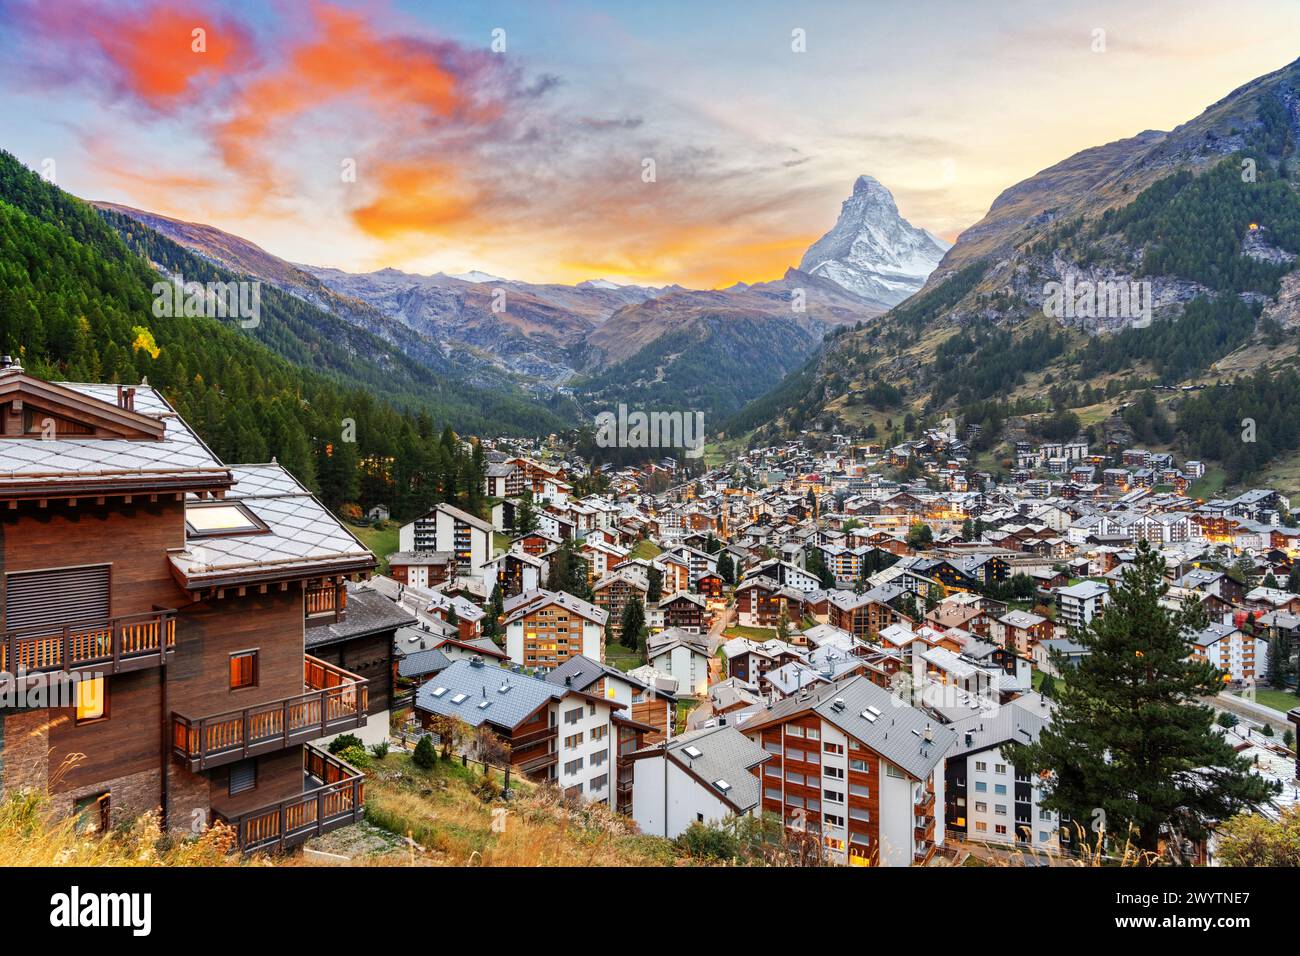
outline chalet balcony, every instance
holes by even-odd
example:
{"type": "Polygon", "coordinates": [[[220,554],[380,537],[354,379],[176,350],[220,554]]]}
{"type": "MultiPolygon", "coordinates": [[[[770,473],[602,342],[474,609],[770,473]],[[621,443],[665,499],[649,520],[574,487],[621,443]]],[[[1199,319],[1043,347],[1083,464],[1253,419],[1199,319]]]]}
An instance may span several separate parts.
{"type": "Polygon", "coordinates": [[[360,821],[363,815],[364,793],[364,774],[338,758],[309,744],[303,748],[305,785],[307,789],[301,794],[233,817],[219,819],[236,830],[238,848],[245,852],[264,850],[280,851],[332,830],[360,821]]]}
{"type": "Polygon", "coordinates": [[[364,727],[367,719],[368,688],[366,679],[310,656],[304,656],[304,693],[227,712],[204,716],[173,714],[173,754],[188,763],[194,772],[279,750],[325,736],[364,727]]]}
{"type": "Polygon", "coordinates": [[[558,764],[559,753],[544,753],[526,760],[514,765],[513,769],[527,776],[531,776],[540,772],[551,766],[558,764]]]}
{"type": "Polygon", "coordinates": [[[0,671],[15,674],[21,671],[30,674],[57,672],[91,671],[104,674],[114,674],[161,666],[166,655],[174,653],[176,612],[170,609],[160,609],[149,612],[112,617],[88,624],[67,625],[56,628],[37,626],[5,631],[0,648],[0,671]]]}

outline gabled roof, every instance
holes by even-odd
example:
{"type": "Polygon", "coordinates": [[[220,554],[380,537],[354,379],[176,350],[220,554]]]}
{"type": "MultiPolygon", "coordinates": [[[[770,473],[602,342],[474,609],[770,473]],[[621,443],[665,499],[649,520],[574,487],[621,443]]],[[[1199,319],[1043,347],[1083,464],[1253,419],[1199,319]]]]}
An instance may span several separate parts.
{"type": "Polygon", "coordinates": [[[591,696],[530,676],[490,664],[458,659],[420,687],[415,696],[415,707],[424,712],[456,717],[473,728],[487,722],[510,730],[516,727],[543,706],[571,694],[594,700],[591,696]]]}
{"type": "Polygon", "coordinates": [[[542,589],[518,596],[504,608],[507,614],[506,625],[510,624],[522,619],[526,615],[549,605],[555,605],[604,627],[609,613],[604,609],[591,604],[563,591],[550,591],[542,589]]]}
{"type": "Polygon", "coordinates": [[[690,731],[662,744],[636,752],[632,759],[636,760],[664,756],[685,771],[714,797],[729,805],[738,813],[744,813],[756,806],[761,798],[761,781],[751,770],[773,756],[734,727],[728,725],[690,731]]]}
{"type": "Polygon", "coordinates": [[[858,675],[786,699],[759,713],[745,725],[745,732],[750,733],[808,712],[813,712],[864,744],[916,779],[923,779],[938,765],[955,740],[954,732],[918,709],[902,703],[888,690],[873,683],[865,676],[858,675]]]}
{"type": "Polygon", "coordinates": [[[221,491],[231,485],[233,476],[157,391],[143,384],[135,389],[133,410],[118,407],[118,385],[44,382],[13,368],[0,369],[0,394],[4,401],[23,401],[25,406],[92,429],[86,436],[66,434],[47,439],[36,437],[0,437],[0,497],[33,498],[77,492],[87,495],[139,491],[221,491]]]}

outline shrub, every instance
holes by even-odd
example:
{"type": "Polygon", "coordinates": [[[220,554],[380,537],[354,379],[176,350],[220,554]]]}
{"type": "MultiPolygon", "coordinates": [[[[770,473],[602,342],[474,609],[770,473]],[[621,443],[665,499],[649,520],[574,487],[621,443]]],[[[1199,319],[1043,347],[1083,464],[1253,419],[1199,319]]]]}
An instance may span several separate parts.
{"type": "Polygon", "coordinates": [[[345,750],[355,747],[364,749],[364,745],[361,739],[355,735],[351,734],[343,734],[331,741],[328,747],[329,752],[334,755],[339,755],[345,750]]]}
{"type": "Polygon", "coordinates": [[[474,788],[477,794],[483,799],[488,802],[494,801],[501,796],[502,789],[500,784],[490,776],[485,776],[477,779],[474,788]]]}
{"type": "Polygon", "coordinates": [[[430,736],[423,736],[418,742],[412,758],[416,766],[425,769],[431,769],[437,763],[437,754],[430,736]]]}
{"type": "Polygon", "coordinates": [[[697,822],[691,824],[675,841],[679,848],[693,857],[711,859],[729,859],[739,855],[739,843],[733,835],[723,830],[697,822]]]}
{"type": "Polygon", "coordinates": [[[358,769],[366,769],[371,763],[369,755],[364,746],[358,745],[345,748],[335,755],[358,769]]]}
{"type": "Polygon", "coordinates": [[[390,748],[388,741],[382,741],[371,746],[370,749],[371,754],[377,759],[382,760],[388,755],[390,748]]]}

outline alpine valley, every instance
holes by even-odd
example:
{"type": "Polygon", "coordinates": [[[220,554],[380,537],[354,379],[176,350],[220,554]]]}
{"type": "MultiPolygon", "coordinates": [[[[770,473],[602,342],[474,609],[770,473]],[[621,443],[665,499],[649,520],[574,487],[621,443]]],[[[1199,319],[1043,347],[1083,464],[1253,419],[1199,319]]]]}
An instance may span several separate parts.
{"type": "MultiPolygon", "coordinates": [[[[1300,445],[1300,378],[1296,372],[1300,327],[1300,197],[1295,146],[1300,135],[1300,61],[1244,85],[1172,132],[1147,131],[1078,153],[1001,193],[981,220],[964,231],[916,293],[861,327],[837,334],[780,385],[733,418],[725,430],[758,444],[797,431],[852,434],[895,444],[949,418],[967,434],[978,466],[1003,474],[1012,466],[1015,442],[1085,436],[1094,447],[1171,449],[1213,465],[1205,491],[1252,476],[1294,486],[1300,445]],[[1099,308],[1099,297],[1119,290],[1145,296],[1150,310],[1099,308]],[[1061,308],[1061,290],[1078,299],[1061,308]],[[1242,441],[1243,427],[1253,422],[1256,430],[1242,441]]],[[[863,290],[836,265],[811,269],[863,290]]]]}

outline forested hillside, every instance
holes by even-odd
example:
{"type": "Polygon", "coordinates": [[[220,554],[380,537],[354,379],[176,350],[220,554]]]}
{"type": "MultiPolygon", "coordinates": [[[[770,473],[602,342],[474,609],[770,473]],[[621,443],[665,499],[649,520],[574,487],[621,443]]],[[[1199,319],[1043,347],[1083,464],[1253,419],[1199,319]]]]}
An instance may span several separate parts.
{"type": "MultiPolygon", "coordinates": [[[[41,179],[6,153],[0,153],[0,351],[18,356],[29,371],[52,379],[135,383],[144,379],[160,389],[222,459],[232,462],[255,462],[277,457],[332,508],[383,501],[401,518],[452,495],[476,508],[481,455],[473,456],[451,438],[449,408],[439,404],[431,382],[422,381],[408,368],[379,365],[362,353],[363,339],[332,339],[329,329],[314,328],[303,304],[282,300],[264,287],[262,322],[247,333],[231,320],[153,316],[152,288],[161,277],[141,256],[134,254],[93,208],[41,179]],[[304,365],[293,364],[262,342],[293,350],[304,365]],[[348,379],[372,386],[378,395],[348,379]]],[[[139,246],[161,254],[188,256],[178,247],[166,250],[166,240],[138,237],[139,246]]],[[[175,259],[188,279],[203,279],[203,262],[175,259]]],[[[493,427],[486,409],[460,426],[493,427]]],[[[528,423],[546,428],[550,417],[543,413],[528,423]]]]}
{"type": "Polygon", "coordinates": [[[829,339],[815,359],[729,421],[729,434],[752,431],[756,444],[808,428],[900,440],[949,416],[969,427],[985,468],[995,466],[999,444],[1014,438],[1083,435],[1102,450],[1118,441],[1139,441],[1219,464],[1231,483],[1255,476],[1278,457],[1300,452],[1300,437],[1279,398],[1290,395],[1300,344],[1300,179],[1296,150],[1300,129],[1300,67],[1300,62],[1248,84],[1170,133],[1148,133],[1079,154],[1003,192],[983,221],[965,232],[920,293],[858,330],[829,339]],[[1128,308],[1054,310],[1049,306],[1048,289],[1116,286],[1138,297],[1128,308]],[[1242,441],[1242,417],[1260,420],[1253,440],[1242,441]]]}

